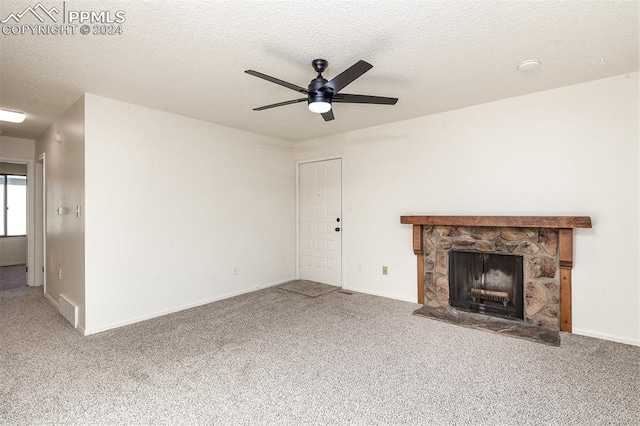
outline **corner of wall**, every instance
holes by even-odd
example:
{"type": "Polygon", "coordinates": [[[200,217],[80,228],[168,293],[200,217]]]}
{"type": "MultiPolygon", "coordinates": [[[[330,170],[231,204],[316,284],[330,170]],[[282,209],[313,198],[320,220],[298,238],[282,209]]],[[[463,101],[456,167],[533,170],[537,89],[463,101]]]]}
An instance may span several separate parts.
{"type": "Polygon", "coordinates": [[[47,298],[57,301],[61,293],[79,306],[79,326],[85,328],[85,274],[84,259],[85,255],[84,220],[85,213],[84,174],[85,117],[84,94],[51,124],[37,140],[35,146],[35,156],[45,155],[45,173],[46,231],[46,252],[45,266],[47,298]],[[60,138],[55,138],[58,133],[60,138]]]}

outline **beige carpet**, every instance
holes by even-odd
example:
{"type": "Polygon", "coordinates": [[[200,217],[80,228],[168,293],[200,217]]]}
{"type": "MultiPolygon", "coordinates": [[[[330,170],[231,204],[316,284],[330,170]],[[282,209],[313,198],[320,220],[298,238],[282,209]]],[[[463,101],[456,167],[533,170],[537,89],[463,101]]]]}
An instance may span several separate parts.
{"type": "Polygon", "coordinates": [[[42,288],[24,288],[0,292],[0,425],[50,424],[133,425],[590,425],[638,425],[640,421],[640,348],[563,333],[561,347],[553,347],[419,317],[411,314],[420,305],[356,293],[349,295],[336,291],[313,299],[274,287],[87,337],[72,329],[42,294],[42,288]]]}
{"type": "Polygon", "coordinates": [[[18,265],[14,266],[10,266],[0,267],[0,291],[5,290],[16,288],[23,287],[27,285],[27,278],[26,265],[18,265]]]}
{"type": "Polygon", "coordinates": [[[322,295],[327,294],[340,289],[340,287],[325,284],[312,281],[304,280],[295,280],[278,286],[278,288],[311,297],[317,297],[322,295]]]}

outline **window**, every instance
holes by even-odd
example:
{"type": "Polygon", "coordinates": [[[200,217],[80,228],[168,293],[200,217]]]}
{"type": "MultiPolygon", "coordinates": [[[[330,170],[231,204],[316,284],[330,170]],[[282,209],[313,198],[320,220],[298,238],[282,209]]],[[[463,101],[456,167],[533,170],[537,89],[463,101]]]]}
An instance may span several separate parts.
{"type": "Polygon", "coordinates": [[[22,236],[26,235],[26,222],[27,216],[26,212],[27,190],[27,180],[25,176],[4,174],[0,174],[0,236],[22,236]]]}

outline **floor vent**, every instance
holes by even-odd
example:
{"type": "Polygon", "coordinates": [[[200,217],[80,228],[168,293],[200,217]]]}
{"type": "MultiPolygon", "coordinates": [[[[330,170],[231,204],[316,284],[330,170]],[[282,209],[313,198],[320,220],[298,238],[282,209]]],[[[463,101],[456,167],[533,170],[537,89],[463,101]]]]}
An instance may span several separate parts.
{"type": "Polygon", "coordinates": [[[77,328],[78,322],[78,306],[71,301],[67,296],[60,294],[59,299],[58,308],[63,317],[69,321],[73,326],[75,328],[77,328]]]}

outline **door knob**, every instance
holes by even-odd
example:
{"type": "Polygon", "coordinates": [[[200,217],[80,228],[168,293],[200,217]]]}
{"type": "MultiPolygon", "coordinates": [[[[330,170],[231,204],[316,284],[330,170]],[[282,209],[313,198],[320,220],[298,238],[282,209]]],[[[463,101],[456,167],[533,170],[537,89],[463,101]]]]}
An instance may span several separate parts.
{"type": "Polygon", "coordinates": [[[340,222],[340,218],[337,218],[336,221],[339,222],[340,222]]]}
{"type": "Polygon", "coordinates": [[[336,227],[335,230],[337,232],[341,231],[340,230],[340,227],[336,227]]]}

